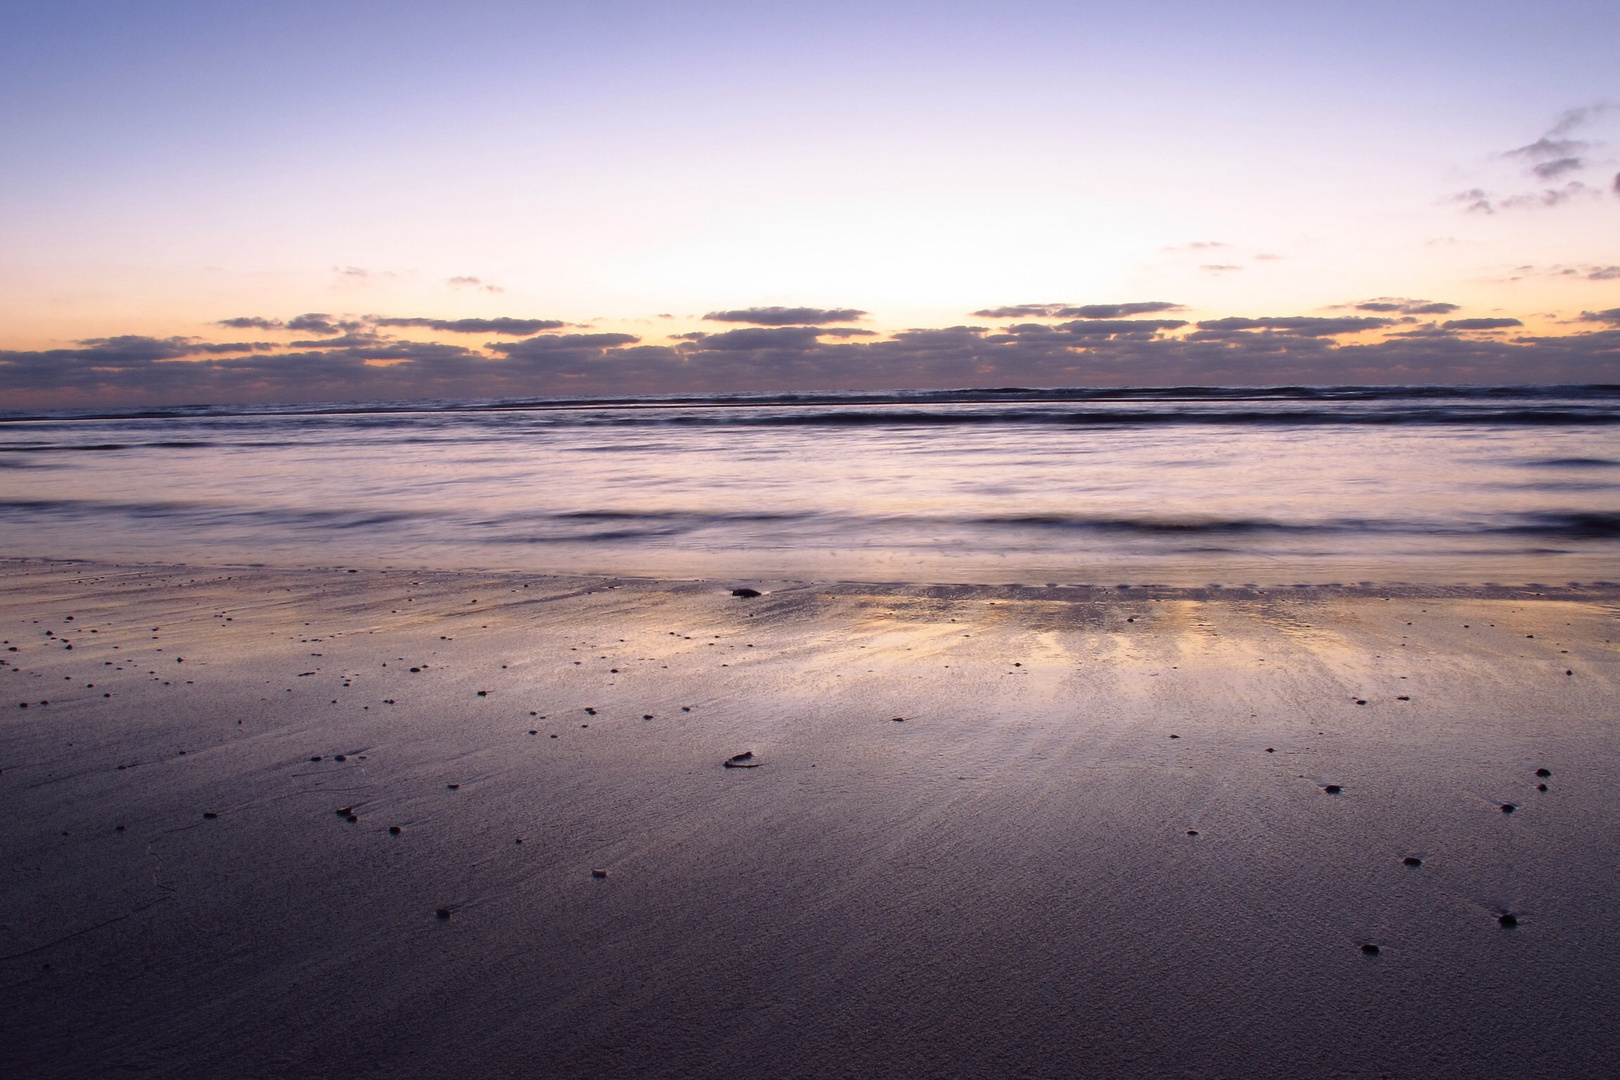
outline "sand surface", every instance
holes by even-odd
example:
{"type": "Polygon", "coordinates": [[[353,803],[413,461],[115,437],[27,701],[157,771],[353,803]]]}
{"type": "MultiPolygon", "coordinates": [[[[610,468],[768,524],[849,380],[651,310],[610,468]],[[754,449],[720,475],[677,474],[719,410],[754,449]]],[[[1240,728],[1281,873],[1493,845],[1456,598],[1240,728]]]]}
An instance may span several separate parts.
{"type": "Polygon", "coordinates": [[[1620,1049],[1620,596],[1599,589],[1251,590],[941,588],[330,571],[209,570],[12,561],[0,574],[0,1073],[8,1076],[255,1077],[1585,1077],[1612,1076],[1620,1049]],[[746,750],[756,768],[721,767],[746,750]]]}

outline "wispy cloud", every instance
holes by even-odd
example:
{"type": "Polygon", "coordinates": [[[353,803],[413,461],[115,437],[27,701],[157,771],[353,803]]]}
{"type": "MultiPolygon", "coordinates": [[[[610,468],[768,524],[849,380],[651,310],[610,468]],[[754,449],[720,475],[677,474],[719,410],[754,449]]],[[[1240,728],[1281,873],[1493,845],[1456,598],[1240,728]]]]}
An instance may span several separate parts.
{"type": "MultiPolygon", "coordinates": [[[[1479,185],[1453,194],[1448,200],[1471,213],[1485,214],[1537,208],[1550,208],[1603,197],[1604,187],[1589,180],[1567,179],[1596,165],[1590,153],[1605,144],[1592,139],[1571,137],[1574,132],[1594,125],[1615,112],[1615,108],[1606,102],[1567,110],[1538,138],[1528,143],[1500,153],[1497,157],[1517,164],[1523,176],[1544,184],[1565,181],[1561,186],[1499,194],[1479,185]]],[[[1614,180],[1614,190],[1620,194],[1620,175],[1614,180]]]]}
{"type": "Polygon", "coordinates": [[[1182,305],[1162,300],[1130,303],[1077,305],[1061,304],[1026,304],[984,309],[972,312],[975,317],[996,319],[1029,318],[1114,319],[1137,315],[1184,310],[1182,305]]]}
{"type": "Polygon", "coordinates": [[[1391,297],[1380,297],[1351,305],[1355,310],[1386,313],[1396,313],[1410,315],[1437,314],[1447,314],[1459,309],[1459,305],[1442,302],[1391,297]]]}
{"type": "Polygon", "coordinates": [[[702,317],[708,321],[752,324],[766,326],[818,325],[857,321],[869,313],[862,310],[850,308],[829,308],[771,306],[709,312],[702,317]]]}
{"type": "Polygon", "coordinates": [[[528,336],[547,330],[558,329],[567,325],[562,321],[553,319],[513,318],[467,318],[451,320],[415,317],[372,317],[368,320],[375,326],[392,327],[417,327],[452,333],[481,334],[488,333],[512,336],[528,336]]]}
{"type": "Polygon", "coordinates": [[[447,279],[447,285],[458,288],[471,288],[494,294],[500,294],[505,292],[504,287],[484,281],[480,277],[468,275],[459,275],[447,279]]]}

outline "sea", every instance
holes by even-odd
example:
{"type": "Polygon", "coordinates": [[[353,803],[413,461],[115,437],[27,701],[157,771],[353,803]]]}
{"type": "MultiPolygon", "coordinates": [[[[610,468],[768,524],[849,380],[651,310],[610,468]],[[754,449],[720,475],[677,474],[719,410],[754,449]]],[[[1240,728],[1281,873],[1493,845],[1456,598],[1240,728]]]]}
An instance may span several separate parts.
{"type": "Polygon", "coordinates": [[[170,565],[462,569],[745,581],[799,580],[1057,585],[1598,584],[1620,579],[1620,386],[1499,387],[1011,389],[886,393],[497,401],[431,401],[0,414],[0,556],[170,565]]]}

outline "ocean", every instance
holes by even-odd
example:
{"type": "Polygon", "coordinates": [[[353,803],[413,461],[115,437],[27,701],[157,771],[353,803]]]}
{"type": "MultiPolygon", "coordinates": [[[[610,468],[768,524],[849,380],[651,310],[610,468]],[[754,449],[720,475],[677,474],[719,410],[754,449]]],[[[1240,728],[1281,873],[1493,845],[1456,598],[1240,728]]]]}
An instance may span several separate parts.
{"type": "Polygon", "coordinates": [[[1000,390],[833,395],[176,408],[61,414],[0,413],[0,551],[9,556],[174,564],[479,569],[737,580],[818,580],[1056,585],[1188,585],[1594,583],[1620,578],[1620,386],[1581,387],[1000,390]]]}

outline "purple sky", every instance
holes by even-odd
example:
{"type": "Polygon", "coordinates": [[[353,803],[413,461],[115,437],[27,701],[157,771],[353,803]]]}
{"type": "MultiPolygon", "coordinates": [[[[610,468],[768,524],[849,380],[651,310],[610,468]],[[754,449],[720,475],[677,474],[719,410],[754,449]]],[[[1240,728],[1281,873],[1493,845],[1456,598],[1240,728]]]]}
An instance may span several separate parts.
{"type": "Polygon", "coordinates": [[[0,58],[0,408],[60,404],[904,386],[1154,382],[1620,381],[1613,311],[1620,308],[1620,9],[1611,3],[1106,4],[64,3],[4,7],[0,58]],[[1112,320],[1059,313],[1102,305],[1133,307],[1112,320]],[[798,322],[752,309],[813,309],[798,322]],[[727,310],[763,325],[703,318],[727,310]]]}

